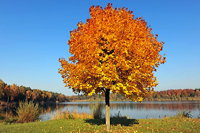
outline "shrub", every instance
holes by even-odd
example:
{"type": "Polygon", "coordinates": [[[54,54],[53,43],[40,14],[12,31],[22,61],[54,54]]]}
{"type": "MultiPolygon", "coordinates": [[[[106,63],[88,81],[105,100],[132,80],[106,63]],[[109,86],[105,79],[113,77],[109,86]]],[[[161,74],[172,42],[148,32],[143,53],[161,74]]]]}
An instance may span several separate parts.
{"type": "Polygon", "coordinates": [[[22,123],[27,122],[31,122],[37,120],[39,117],[39,109],[38,104],[34,104],[33,102],[21,102],[20,101],[19,106],[17,110],[18,120],[16,121],[22,123]]]}
{"type": "Polygon", "coordinates": [[[189,111],[182,111],[184,112],[180,112],[174,117],[179,117],[192,118],[191,112],[189,111]]]}
{"type": "Polygon", "coordinates": [[[7,124],[13,123],[17,121],[17,119],[16,115],[13,114],[12,111],[8,111],[4,113],[4,112],[1,113],[0,111],[0,123],[1,121],[7,124]]]}

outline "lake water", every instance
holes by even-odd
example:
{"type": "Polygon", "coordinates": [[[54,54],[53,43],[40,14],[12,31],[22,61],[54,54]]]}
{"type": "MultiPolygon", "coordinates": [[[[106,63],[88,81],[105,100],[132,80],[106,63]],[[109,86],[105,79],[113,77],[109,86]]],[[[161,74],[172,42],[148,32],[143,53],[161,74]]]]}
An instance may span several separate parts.
{"type": "MultiPolygon", "coordinates": [[[[121,116],[126,116],[130,118],[138,119],[155,118],[162,118],[168,116],[173,116],[180,112],[186,111],[190,111],[191,114],[193,118],[197,118],[200,117],[200,101],[180,101],[170,102],[143,102],[141,103],[124,101],[122,102],[111,102],[111,116],[116,115],[117,115],[119,112],[121,116]]],[[[92,113],[92,109],[97,105],[97,102],[64,102],[59,104],[53,108],[51,107],[48,111],[48,109],[43,112],[40,116],[40,119],[43,121],[51,119],[57,112],[62,112],[66,111],[73,112],[79,112],[92,113]]],[[[99,103],[101,106],[102,104],[101,108],[103,113],[105,113],[104,101],[99,103]]]]}

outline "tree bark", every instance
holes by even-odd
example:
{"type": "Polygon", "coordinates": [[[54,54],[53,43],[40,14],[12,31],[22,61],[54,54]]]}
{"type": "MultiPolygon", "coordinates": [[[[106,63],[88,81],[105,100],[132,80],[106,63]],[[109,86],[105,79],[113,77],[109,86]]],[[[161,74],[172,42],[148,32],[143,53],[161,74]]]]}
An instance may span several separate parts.
{"type": "Polygon", "coordinates": [[[106,119],[105,117],[106,121],[106,128],[108,132],[110,129],[110,89],[106,89],[105,93],[105,97],[106,109],[106,119]]]}

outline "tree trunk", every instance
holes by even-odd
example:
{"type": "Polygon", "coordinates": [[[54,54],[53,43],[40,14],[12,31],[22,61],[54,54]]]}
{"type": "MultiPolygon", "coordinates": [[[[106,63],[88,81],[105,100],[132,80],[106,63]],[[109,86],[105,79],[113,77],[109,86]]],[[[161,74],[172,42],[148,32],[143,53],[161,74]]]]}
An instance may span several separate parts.
{"type": "Polygon", "coordinates": [[[110,98],[109,100],[110,94],[110,89],[106,89],[105,96],[106,110],[106,119],[105,117],[106,121],[106,128],[108,132],[110,129],[110,98]]]}

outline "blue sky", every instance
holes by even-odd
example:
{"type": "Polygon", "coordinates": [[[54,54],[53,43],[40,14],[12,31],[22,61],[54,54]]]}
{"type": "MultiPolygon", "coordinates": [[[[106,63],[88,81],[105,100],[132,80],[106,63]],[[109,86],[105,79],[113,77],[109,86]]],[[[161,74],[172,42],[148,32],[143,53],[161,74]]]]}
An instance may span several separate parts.
{"type": "Polygon", "coordinates": [[[63,57],[68,59],[69,55],[67,42],[69,39],[69,31],[77,28],[76,24],[80,21],[85,22],[89,17],[89,8],[93,5],[99,5],[105,7],[108,3],[112,3],[114,7],[126,7],[130,10],[134,11],[135,16],[144,18],[153,30],[153,33],[159,34],[159,41],[165,41],[163,53],[166,53],[167,62],[159,67],[157,72],[155,74],[158,78],[159,85],[155,90],[160,90],[186,88],[200,88],[200,15],[200,0],[140,0],[60,0],[0,0],[0,55],[1,59],[0,70],[0,78],[9,84],[15,83],[18,85],[22,85],[40,89],[63,93],[67,95],[71,95],[73,94],[71,90],[64,87],[62,79],[58,73],[58,69],[60,65],[57,59],[63,57]]]}

